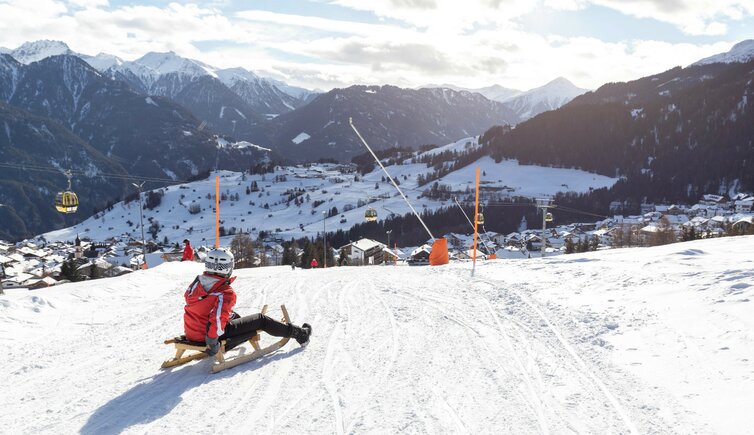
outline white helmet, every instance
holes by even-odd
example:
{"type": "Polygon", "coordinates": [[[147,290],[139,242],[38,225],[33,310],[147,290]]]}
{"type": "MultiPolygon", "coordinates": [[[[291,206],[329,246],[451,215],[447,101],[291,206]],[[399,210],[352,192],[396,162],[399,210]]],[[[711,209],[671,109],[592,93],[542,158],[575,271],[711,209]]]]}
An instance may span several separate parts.
{"type": "Polygon", "coordinates": [[[234,267],[234,256],[230,251],[223,248],[215,248],[208,252],[205,259],[205,271],[214,274],[226,277],[230,277],[234,267]]]}

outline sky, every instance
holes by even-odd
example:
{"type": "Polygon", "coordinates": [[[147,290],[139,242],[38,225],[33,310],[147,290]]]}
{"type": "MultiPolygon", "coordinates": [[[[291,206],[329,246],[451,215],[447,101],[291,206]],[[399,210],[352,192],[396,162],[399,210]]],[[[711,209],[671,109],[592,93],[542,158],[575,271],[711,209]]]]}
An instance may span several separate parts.
{"type": "Polygon", "coordinates": [[[356,84],[391,84],[404,87],[415,87],[429,84],[452,84],[468,88],[480,88],[495,84],[520,90],[535,88],[561,76],[584,88],[594,89],[607,82],[626,81],[686,65],[713,54],[728,51],[736,42],[754,38],[754,0],[256,0],[248,1],[220,0],[201,2],[150,0],[0,0],[0,46],[12,49],[27,41],[46,39],[65,41],[75,52],[91,55],[104,52],[132,61],[151,51],[169,51],[219,67],[242,67],[304,88],[324,90],[356,84]]]}

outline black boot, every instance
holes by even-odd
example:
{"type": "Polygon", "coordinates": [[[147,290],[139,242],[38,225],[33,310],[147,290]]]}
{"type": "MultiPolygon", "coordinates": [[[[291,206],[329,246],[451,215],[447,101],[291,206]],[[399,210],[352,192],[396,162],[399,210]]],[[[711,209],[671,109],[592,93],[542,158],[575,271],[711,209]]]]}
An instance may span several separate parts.
{"type": "Polygon", "coordinates": [[[311,326],[307,323],[305,323],[300,327],[296,327],[298,326],[291,325],[292,329],[291,337],[296,339],[296,340],[301,347],[307,346],[309,342],[309,338],[311,334],[312,330],[311,326]]]}

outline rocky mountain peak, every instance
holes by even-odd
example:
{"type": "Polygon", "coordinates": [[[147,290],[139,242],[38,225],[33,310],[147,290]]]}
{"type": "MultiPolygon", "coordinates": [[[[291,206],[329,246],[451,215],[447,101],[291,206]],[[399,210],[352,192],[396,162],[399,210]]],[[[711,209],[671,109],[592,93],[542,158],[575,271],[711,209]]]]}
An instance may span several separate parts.
{"type": "Polygon", "coordinates": [[[26,42],[15,49],[9,51],[10,55],[23,64],[27,64],[41,60],[51,56],[66,54],[75,54],[64,42],[52,40],[39,40],[35,41],[26,42]]]}

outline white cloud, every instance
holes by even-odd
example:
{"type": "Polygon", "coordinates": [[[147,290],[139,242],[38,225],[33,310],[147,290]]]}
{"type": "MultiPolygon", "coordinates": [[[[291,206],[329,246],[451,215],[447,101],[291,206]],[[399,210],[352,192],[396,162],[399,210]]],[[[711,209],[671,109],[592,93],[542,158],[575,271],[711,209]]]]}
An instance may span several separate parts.
{"type": "Polygon", "coordinates": [[[453,32],[460,30],[472,28],[475,24],[485,25],[494,23],[501,24],[509,22],[512,18],[519,17],[537,8],[537,1],[525,0],[379,0],[364,1],[360,0],[330,0],[330,3],[358,10],[371,12],[381,17],[399,20],[414,26],[431,29],[443,30],[453,32]]]}
{"type": "Polygon", "coordinates": [[[587,0],[591,3],[611,8],[625,14],[640,18],[649,18],[672,24],[687,34],[696,35],[724,35],[727,31],[727,26],[723,21],[732,20],[739,20],[745,17],[754,15],[754,1],[750,0],[587,0]]]}
{"type": "Polygon", "coordinates": [[[585,7],[587,3],[586,0],[544,0],[544,5],[547,7],[558,10],[564,10],[573,11],[581,9],[585,7]]]}
{"type": "Polygon", "coordinates": [[[108,6],[109,4],[108,0],[68,0],[68,4],[69,4],[75,7],[84,8],[90,8],[95,7],[108,6]]]}
{"type": "Polygon", "coordinates": [[[356,35],[369,35],[378,34],[384,32],[399,32],[403,33],[401,29],[394,26],[339,20],[328,19],[319,17],[277,13],[268,11],[254,10],[236,12],[235,16],[242,19],[251,21],[276,24],[285,26],[307,28],[329,32],[356,35]]]}
{"type": "MultiPolygon", "coordinates": [[[[431,83],[451,83],[468,87],[481,87],[495,83],[521,89],[539,86],[558,76],[565,76],[580,86],[594,88],[608,81],[631,80],[679,65],[686,65],[704,57],[728,50],[733,42],[709,44],[674,44],[658,41],[633,41],[607,42],[594,38],[570,38],[532,33],[513,23],[512,19],[530,11],[536,2],[517,0],[471,0],[464,2],[445,0],[376,0],[369,2],[338,0],[326,1],[373,12],[384,19],[376,24],[255,10],[243,11],[226,17],[218,7],[172,3],[162,6],[143,6],[101,7],[102,0],[39,0],[33,3],[26,0],[0,0],[0,30],[5,45],[12,48],[30,40],[55,39],[64,41],[75,51],[87,54],[107,52],[129,60],[139,57],[148,51],[172,51],[220,67],[238,66],[268,73],[295,85],[320,88],[341,87],[356,83],[416,86],[431,83]],[[88,3],[97,7],[72,6],[74,2],[81,5],[88,3]]],[[[552,7],[563,9],[582,8],[589,1],[628,10],[641,2],[629,0],[544,0],[552,7]]],[[[675,8],[646,0],[646,9],[656,8],[666,14],[699,15],[699,10],[680,5],[675,8]]],[[[707,32],[721,32],[716,22],[700,19],[707,32]]]]}
{"type": "Polygon", "coordinates": [[[545,0],[535,1],[513,0],[468,0],[464,1],[448,0],[372,0],[367,2],[360,0],[330,0],[331,3],[358,10],[369,11],[381,17],[391,18],[425,28],[438,27],[448,29],[466,29],[476,24],[483,25],[491,23],[503,24],[514,18],[527,14],[541,5],[558,10],[580,10],[591,4],[606,7],[634,17],[652,19],[672,24],[687,34],[696,35],[724,35],[727,31],[726,21],[737,20],[754,15],[754,1],[750,0],[545,0]]]}

